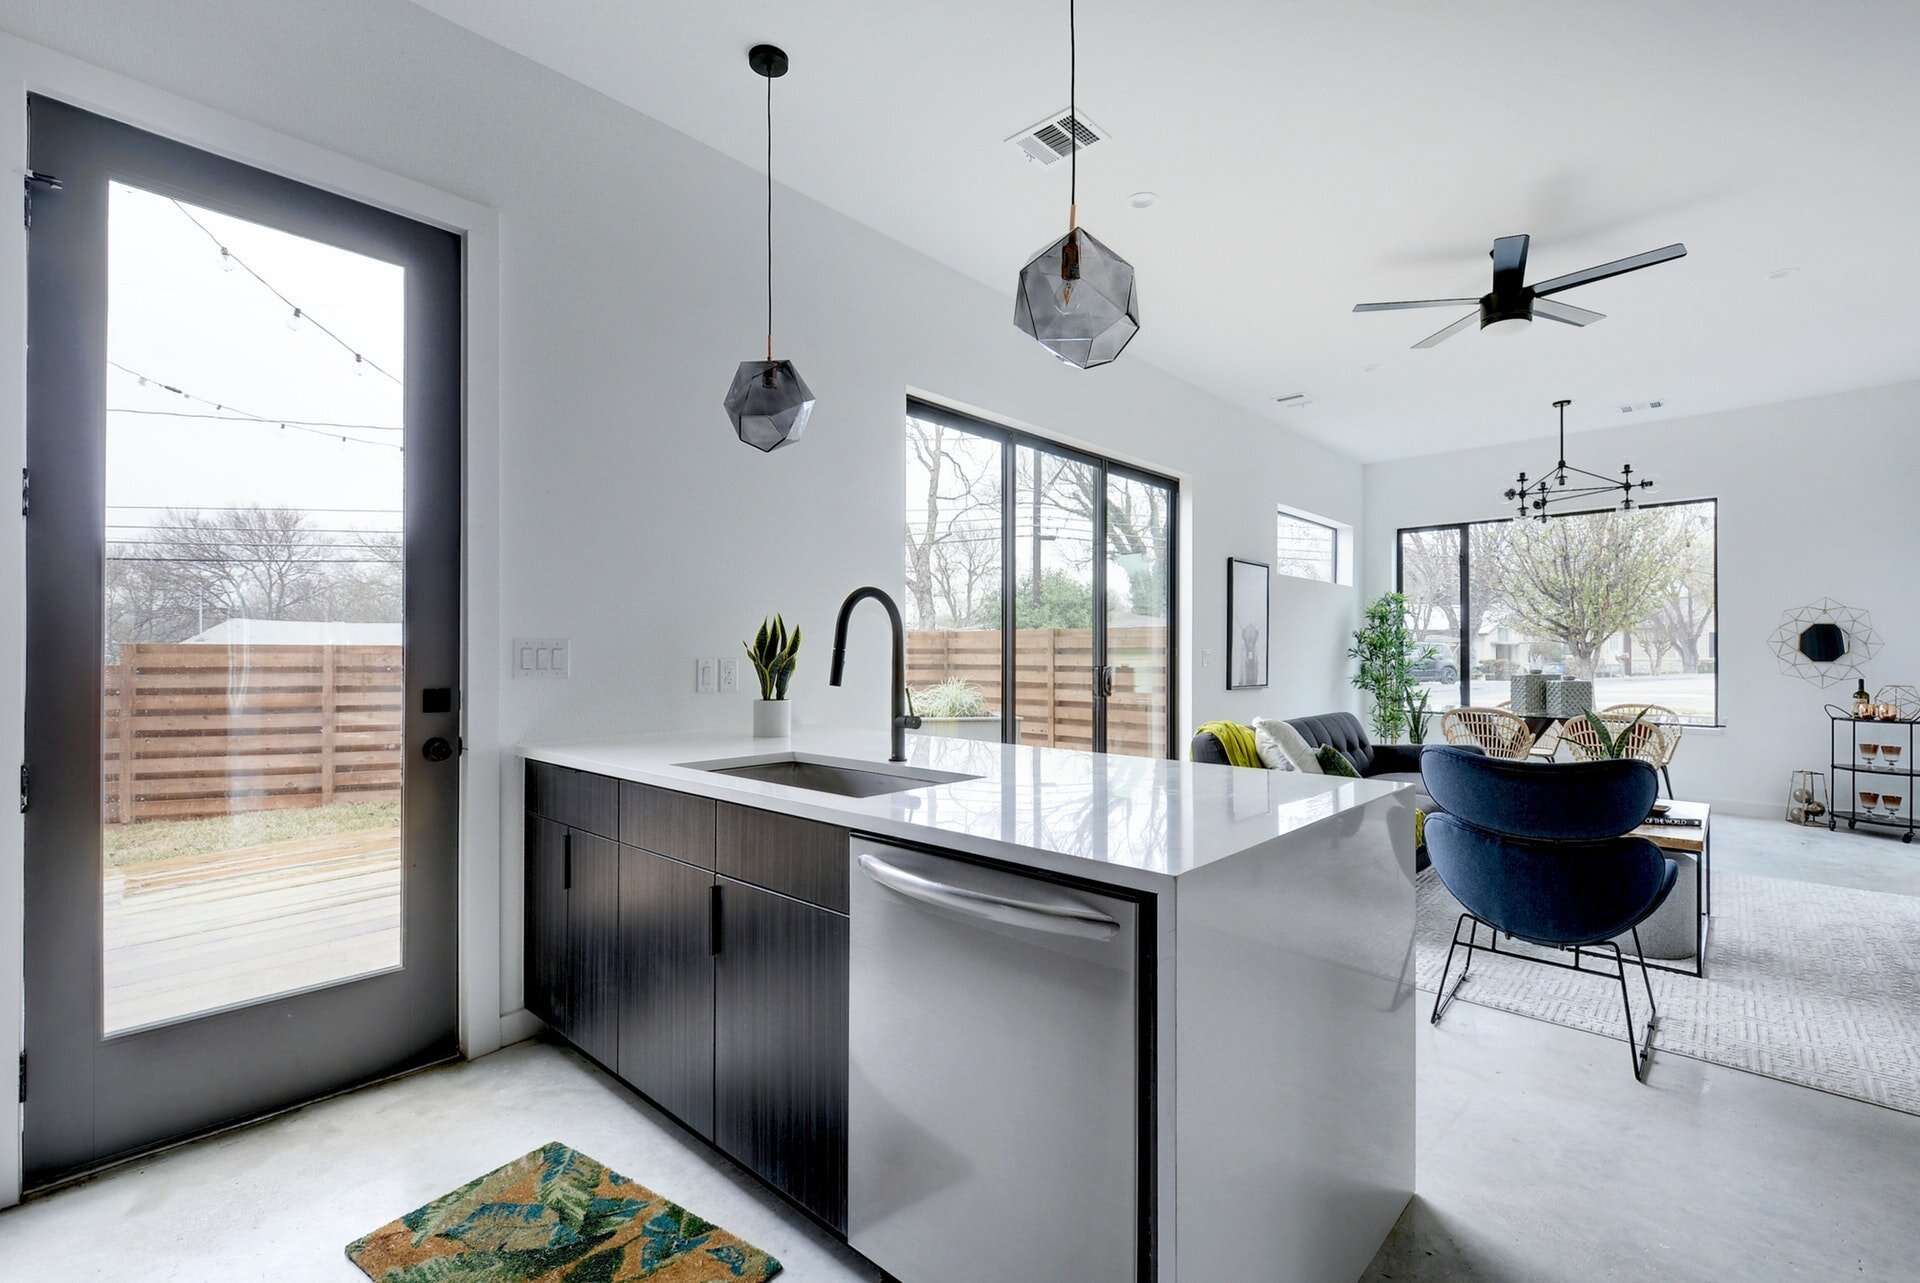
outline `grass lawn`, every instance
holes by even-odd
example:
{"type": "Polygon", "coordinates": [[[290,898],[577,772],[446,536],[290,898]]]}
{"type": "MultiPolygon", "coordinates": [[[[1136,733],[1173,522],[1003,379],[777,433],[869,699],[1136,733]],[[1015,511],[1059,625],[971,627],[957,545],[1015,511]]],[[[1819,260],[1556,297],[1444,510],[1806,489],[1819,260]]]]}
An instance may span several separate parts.
{"type": "Polygon", "coordinates": [[[351,802],[301,809],[254,812],[207,819],[152,821],[103,827],[106,860],[112,866],[121,868],[159,860],[251,847],[270,843],[396,827],[400,821],[399,801],[377,803],[351,802]]]}

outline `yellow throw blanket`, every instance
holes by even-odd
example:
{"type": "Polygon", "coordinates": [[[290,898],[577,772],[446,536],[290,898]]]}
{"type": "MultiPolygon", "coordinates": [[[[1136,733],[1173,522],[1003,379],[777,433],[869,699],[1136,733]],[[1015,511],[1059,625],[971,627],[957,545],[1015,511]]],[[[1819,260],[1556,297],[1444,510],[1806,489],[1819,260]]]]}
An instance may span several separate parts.
{"type": "Polygon", "coordinates": [[[1197,734],[1212,734],[1222,746],[1230,765],[1240,767],[1265,768],[1259,756],[1252,729],[1245,725],[1228,721],[1210,721],[1199,728],[1197,734]]]}

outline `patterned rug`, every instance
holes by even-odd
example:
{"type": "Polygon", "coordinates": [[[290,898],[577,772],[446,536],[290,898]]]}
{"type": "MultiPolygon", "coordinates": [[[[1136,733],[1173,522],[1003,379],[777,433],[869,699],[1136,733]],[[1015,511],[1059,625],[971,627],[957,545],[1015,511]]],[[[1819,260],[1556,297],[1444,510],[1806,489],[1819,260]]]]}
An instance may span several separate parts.
{"type": "MultiPolygon", "coordinates": [[[[1651,1073],[1657,1075],[1661,1052],[1675,1053],[1920,1115],[1920,898],[1762,877],[1720,874],[1714,878],[1712,927],[1704,979],[1653,970],[1652,981],[1660,1018],[1651,1073]]],[[[1472,960],[1472,977],[1458,991],[1461,1000],[1625,1040],[1619,985],[1610,979],[1566,972],[1478,952],[1472,960]]],[[[1418,876],[1417,985],[1434,993],[1460,907],[1430,868],[1418,876]]],[[[1631,978],[1636,1022],[1645,1021],[1644,992],[1635,968],[1631,978]]]]}
{"type": "Polygon", "coordinates": [[[347,1257],[377,1283],[745,1283],[761,1283],[778,1275],[783,1267],[770,1256],[564,1145],[552,1142],[433,1201],[347,1246],[347,1257]]]}

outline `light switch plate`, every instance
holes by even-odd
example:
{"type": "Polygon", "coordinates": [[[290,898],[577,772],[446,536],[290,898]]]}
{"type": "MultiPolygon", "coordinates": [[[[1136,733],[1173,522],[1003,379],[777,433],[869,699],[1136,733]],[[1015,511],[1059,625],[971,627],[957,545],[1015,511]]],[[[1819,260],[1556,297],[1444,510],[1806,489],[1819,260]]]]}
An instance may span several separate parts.
{"type": "Polygon", "coordinates": [[[695,662],[695,693],[715,693],[717,685],[717,661],[712,658],[697,658],[695,662]]]}
{"type": "Polygon", "coordinates": [[[718,662],[718,689],[720,693],[736,693],[738,689],[738,660],[731,657],[722,657],[718,662]]]}
{"type": "Polygon", "coordinates": [[[514,678],[568,678],[570,671],[570,640],[557,638],[515,638],[512,643],[513,662],[512,670],[514,678]]]}

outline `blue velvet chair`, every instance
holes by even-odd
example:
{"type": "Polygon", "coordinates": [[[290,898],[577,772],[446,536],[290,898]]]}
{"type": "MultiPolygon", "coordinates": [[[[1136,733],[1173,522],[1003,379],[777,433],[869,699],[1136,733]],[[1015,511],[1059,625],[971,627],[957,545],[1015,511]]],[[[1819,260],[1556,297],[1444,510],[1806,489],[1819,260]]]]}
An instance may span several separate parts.
{"type": "Polygon", "coordinates": [[[1436,1025],[1467,976],[1475,948],[1619,980],[1626,1010],[1628,1043],[1636,1077],[1644,1082],[1658,1016],[1644,958],[1639,959],[1649,1007],[1644,1041],[1636,1042],[1624,955],[1614,938],[1630,933],[1639,956],[1638,924],[1659,908],[1674,885],[1679,869],[1651,841],[1626,835],[1645,820],[1658,793],[1658,772],[1644,760],[1606,760],[1557,764],[1507,761],[1448,747],[1429,749],[1420,759],[1425,786],[1440,810],[1426,819],[1425,838],[1432,865],[1446,887],[1466,910],[1457,921],[1431,1019],[1436,1025]],[[1499,948],[1500,935],[1573,954],[1571,963],[1499,948]],[[1465,945],[1466,962],[1450,990],[1446,982],[1457,949],[1465,945]],[[1611,951],[1612,971],[1583,966],[1593,954],[1603,959],[1611,951]],[[1480,924],[1490,927],[1490,943],[1476,943],[1480,924]]]}

